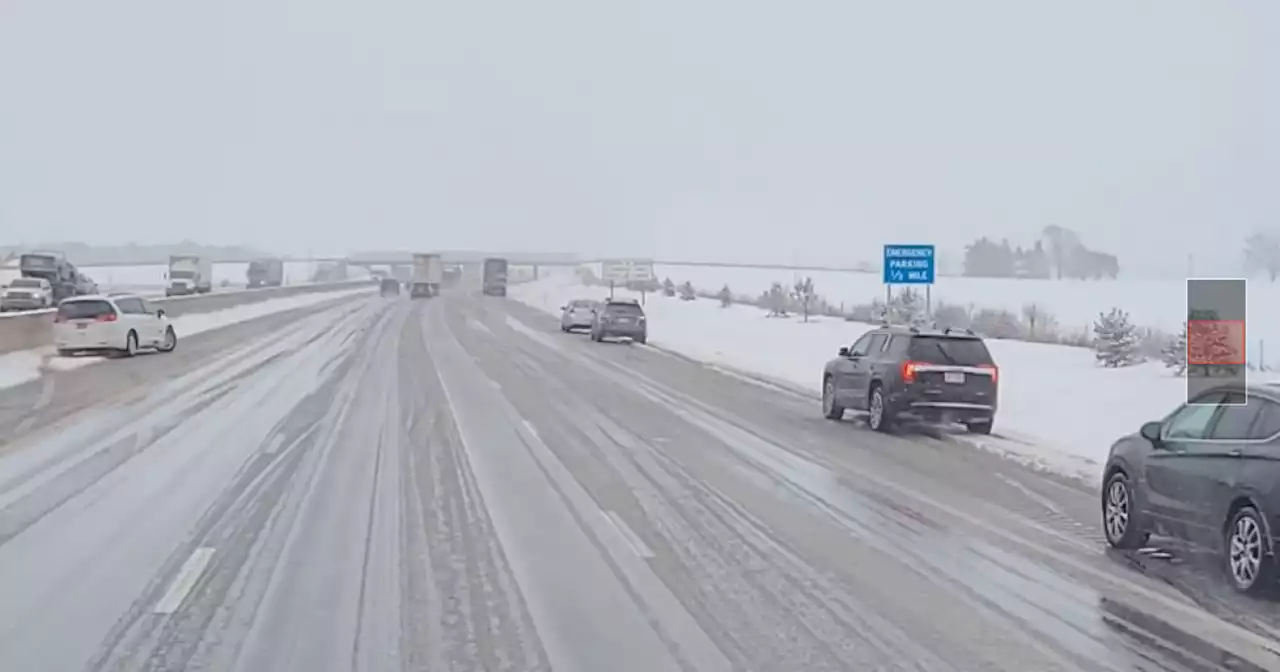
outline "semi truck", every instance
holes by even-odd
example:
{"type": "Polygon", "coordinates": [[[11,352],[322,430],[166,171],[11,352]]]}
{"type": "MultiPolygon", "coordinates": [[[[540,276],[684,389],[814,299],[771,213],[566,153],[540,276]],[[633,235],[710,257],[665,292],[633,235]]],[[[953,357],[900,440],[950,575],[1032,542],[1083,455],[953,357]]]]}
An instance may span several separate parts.
{"type": "Polygon", "coordinates": [[[181,296],[208,293],[212,291],[212,262],[197,255],[171,255],[166,276],[167,281],[166,296],[181,296]]]}
{"type": "Polygon", "coordinates": [[[284,282],[284,269],[282,260],[273,258],[251,260],[247,272],[247,286],[251,288],[272,287],[281,287],[284,282]]]}
{"type": "Polygon", "coordinates": [[[410,292],[410,298],[431,297],[439,295],[443,272],[443,267],[440,254],[413,254],[413,271],[410,292]]]}
{"type": "Polygon", "coordinates": [[[500,258],[486,258],[483,262],[482,291],[484,295],[505,297],[507,292],[508,274],[508,263],[506,259],[500,258]]]}
{"type": "Polygon", "coordinates": [[[77,281],[80,275],[74,265],[67,261],[64,254],[60,252],[33,252],[20,255],[19,272],[22,277],[44,279],[49,282],[54,302],[79,294],[82,285],[77,281]]]}

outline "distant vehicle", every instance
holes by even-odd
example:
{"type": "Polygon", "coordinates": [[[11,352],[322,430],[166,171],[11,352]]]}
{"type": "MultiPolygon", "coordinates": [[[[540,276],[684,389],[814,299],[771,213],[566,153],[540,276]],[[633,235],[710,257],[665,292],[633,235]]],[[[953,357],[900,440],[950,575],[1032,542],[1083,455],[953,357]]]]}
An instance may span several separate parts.
{"type": "Polygon", "coordinates": [[[152,349],[162,352],[172,352],[177,346],[177,336],[163,309],[157,309],[140,296],[123,294],[107,296],[99,295],[68,298],[59,303],[53,324],[53,340],[59,355],[67,356],[82,353],[116,354],[132,356],[142,349],[152,349]]]}
{"type": "Polygon", "coordinates": [[[868,423],[875,431],[888,431],[901,419],[962,423],[971,433],[990,434],[997,410],[998,369],[982,339],[970,332],[923,330],[902,326],[884,326],[867,332],[850,346],[840,348],[837,357],[826,364],[823,373],[823,414],[829,419],[840,420],[848,409],[868,412],[868,423]]]}
{"type": "Polygon", "coordinates": [[[384,297],[389,296],[399,296],[401,283],[393,278],[383,278],[380,282],[380,295],[384,297]]]}
{"type": "Polygon", "coordinates": [[[0,296],[0,312],[49,309],[54,305],[53,290],[48,280],[43,278],[21,277],[12,280],[0,296]]]}
{"type": "Polygon", "coordinates": [[[1176,537],[1220,554],[1226,574],[1234,589],[1243,593],[1263,593],[1275,587],[1277,576],[1276,551],[1280,538],[1280,458],[1280,385],[1272,384],[1225,384],[1195,395],[1162,420],[1145,423],[1137,433],[1120,438],[1111,448],[1104,472],[1101,500],[1104,533],[1109,545],[1119,549],[1137,549],[1145,546],[1151,534],[1176,537]]]}
{"type": "Polygon", "coordinates": [[[410,296],[414,298],[438,296],[443,278],[443,267],[440,254],[413,254],[413,273],[410,288],[410,296]]]}
{"type": "Polygon", "coordinates": [[[77,292],[76,280],[77,272],[75,266],[69,263],[62,252],[34,252],[21,255],[19,262],[19,270],[22,277],[45,279],[49,282],[53,297],[55,302],[67,297],[75,296],[77,292]]]}
{"type": "Polygon", "coordinates": [[[574,299],[562,307],[561,326],[562,331],[569,332],[575,329],[592,329],[595,313],[601,302],[590,299],[574,299]]]}
{"type": "Polygon", "coordinates": [[[441,285],[444,287],[454,287],[458,285],[463,276],[463,270],[461,266],[454,264],[444,266],[441,285]]]}
{"type": "Polygon", "coordinates": [[[483,262],[482,291],[484,295],[505,297],[507,292],[508,276],[508,263],[506,259],[498,258],[486,258],[483,262]]]}
{"type": "Polygon", "coordinates": [[[628,338],[635,342],[643,344],[647,342],[647,318],[641,306],[635,300],[621,299],[610,299],[599,305],[593,314],[593,320],[590,333],[593,341],[600,342],[608,338],[628,338]]]}
{"type": "Polygon", "coordinates": [[[167,275],[168,285],[166,289],[166,296],[181,296],[208,293],[212,291],[212,262],[197,255],[171,255],[167,275]]]}
{"type": "Polygon", "coordinates": [[[279,287],[284,284],[284,268],[282,260],[274,258],[251,260],[247,270],[247,284],[248,288],[279,287]]]}

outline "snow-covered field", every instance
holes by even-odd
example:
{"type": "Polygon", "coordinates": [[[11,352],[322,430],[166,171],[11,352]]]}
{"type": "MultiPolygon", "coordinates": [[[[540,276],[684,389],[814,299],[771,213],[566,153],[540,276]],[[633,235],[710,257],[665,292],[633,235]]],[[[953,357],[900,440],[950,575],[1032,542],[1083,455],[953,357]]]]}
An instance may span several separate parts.
{"type": "MultiPolygon", "coordinates": [[[[1063,329],[1078,330],[1090,326],[1100,313],[1115,307],[1128,311],[1134,324],[1176,333],[1186,317],[1186,281],[1123,279],[1112,281],[1065,281],[940,277],[932,289],[933,301],[995,309],[1003,308],[1019,314],[1024,305],[1034,303],[1045,309],[1057,319],[1063,329]]],[[[657,265],[654,270],[659,279],[669,278],[678,285],[688,280],[697,288],[715,292],[727,283],[735,294],[760,295],[775,281],[790,285],[800,275],[812,275],[817,292],[832,303],[865,304],[885,297],[885,288],[879,274],[844,272],[797,273],[783,270],[657,265]]],[[[1251,351],[1264,338],[1280,349],[1280,311],[1273,310],[1280,302],[1280,283],[1256,280],[1249,282],[1249,343],[1251,351]]]]}
{"type": "MultiPolygon", "coordinates": [[[[176,316],[170,320],[180,339],[271,314],[303,307],[346,296],[371,293],[373,288],[363,288],[311,294],[267,300],[207,313],[176,316]]],[[[79,357],[67,358],[57,357],[53,348],[49,347],[0,354],[0,388],[11,387],[39,378],[44,369],[68,370],[103,362],[105,357],[79,357]]]]}
{"type": "MultiPolygon", "coordinates": [[[[1003,438],[965,438],[991,448],[1070,475],[1096,480],[1111,443],[1121,435],[1135,432],[1143,422],[1163,417],[1185,398],[1185,381],[1153,363],[1125,369],[1097,368],[1091,349],[990,339],[988,344],[1001,371],[1000,406],[995,432],[1003,438]]],[[[702,299],[691,302],[650,294],[644,307],[649,316],[649,344],[706,362],[770,378],[819,395],[822,367],[843,345],[849,345],[871,326],[832,318],[812,318],[808,324],[797,318],[769,318],[757,307],[737,305],[722,309],[717,301],[702,299]]],[[[604,298],[608,290],[580,285],[565,275],[512,288],[510,297],[557,315],[560,307],[570,298],[604,298]]],[[[620,290],[616,295],[633,296],[620,290]]],[[[815,399],[814,414],[820,413],[815,399]]]]}

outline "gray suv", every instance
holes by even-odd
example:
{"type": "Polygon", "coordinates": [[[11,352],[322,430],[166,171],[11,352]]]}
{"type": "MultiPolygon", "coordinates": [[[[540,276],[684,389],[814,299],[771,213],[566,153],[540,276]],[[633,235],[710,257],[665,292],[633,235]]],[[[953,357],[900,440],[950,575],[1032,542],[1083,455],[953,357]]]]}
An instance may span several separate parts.
{"type": "Polygon", "coordinates": [[[1277,577],[1275,552],[1280,530],[1280,385],[1272,384],[1222,385],[1194,396],[1163,419],[1143,424],[1137,433],[1123,437],[1112,446],[1106,466],[1101,496],[1101,511],[1105,536],[1110,545],[1119,549],[1140,549],[1153,534],[1179,538],[1220,554],[1223,570],[1234,588],[1241,593],[1262,593],[1275,586],[1277,577]]]}
{"type": "Polygon", "coordinates": [[[627,337],[643,345],[647,339],[647,318],[641,306],[633,299],[609,299],[598,306],[594,312],[591,327],[591,339],[600,342],[607,338],[627,337]]]}
{"type": "Polygon", "coordinates": [[[829,419],[840,420],[847,409],[867,411],[870,428],[887,432],[901,419],[964,424],[970,432],[984,434],[991,433],[997,408],[998,369],[982,339],[969,331],[945,330],[923,330],[902,326],[883,326],[866,333],[850,346],[840,348],[837,356],[825,365],[822,378],[823,414],[829,419]]]}

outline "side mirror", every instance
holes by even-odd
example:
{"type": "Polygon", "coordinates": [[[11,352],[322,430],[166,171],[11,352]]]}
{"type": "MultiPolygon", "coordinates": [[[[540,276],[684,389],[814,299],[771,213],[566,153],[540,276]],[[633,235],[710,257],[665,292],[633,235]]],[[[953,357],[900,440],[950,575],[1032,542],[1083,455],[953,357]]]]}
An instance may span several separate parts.
{"type": "Polygon", "coordinates": [[[166,313],[163,309],[157,309],[156,314],[157,318],[161,318],[165,317],[166,313]]]}
{"type": "Polygon", "coordinates": [[[1157,447],[1161,444],[1161,440],[1160,436],[1162,427],[1160,422],[1145,422],[1140,429],[1140,435],[1157,447]]]}
{"type": "Polygon", "coordinates": [[[850,355],[850,351],[848,346],[841,346],[838,351],[838,356],[846,357],[850,355]]]}

